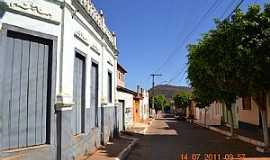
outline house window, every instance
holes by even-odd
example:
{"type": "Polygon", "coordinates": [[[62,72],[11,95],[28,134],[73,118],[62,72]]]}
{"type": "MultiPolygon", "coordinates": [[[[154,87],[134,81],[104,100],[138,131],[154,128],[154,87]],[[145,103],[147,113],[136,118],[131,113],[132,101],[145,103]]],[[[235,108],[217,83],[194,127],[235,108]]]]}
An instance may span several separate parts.
{"type": "Polygon", "coordinates": [[[245,97],[242,98],[243,110],[251,110],[251,97],[249,96],[245,97]]]}
{"type": "Polygon", "coordinates": [[[111,103],[112,103],[112,73],[110,72],[108,72],[108,102],[111,103]]]}

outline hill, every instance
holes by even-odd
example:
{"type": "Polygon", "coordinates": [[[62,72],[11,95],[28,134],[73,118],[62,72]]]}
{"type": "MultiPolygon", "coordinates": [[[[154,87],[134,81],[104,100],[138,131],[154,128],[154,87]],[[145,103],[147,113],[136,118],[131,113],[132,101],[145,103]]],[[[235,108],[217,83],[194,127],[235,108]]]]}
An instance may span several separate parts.
{"type": "MultiPolygon", "coordinates": [[[[156,86],[155,87],[155,95],[163,95],[168,99],[172,99],[173,96],[182,91],[191,92],[192,92],[192,89],[188,87],[184,86],[180,86],[168,85],[158,85],[156,86]]],[[[152,95],[152,89],[153,91],[152,87],[149,91],[150,95],[151,97],[152,95]]]]}

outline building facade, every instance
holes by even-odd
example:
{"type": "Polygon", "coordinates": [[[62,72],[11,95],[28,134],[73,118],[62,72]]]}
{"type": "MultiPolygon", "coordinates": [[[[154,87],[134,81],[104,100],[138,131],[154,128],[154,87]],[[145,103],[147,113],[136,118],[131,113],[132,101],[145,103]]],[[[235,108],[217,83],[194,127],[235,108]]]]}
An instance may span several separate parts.
{"type": "Polygon", "coordinates": [[[127,128],[133,127],[135,123],[138,123],[143,122],[149,118],[149,93],[145,90],[137,86],[137,92],[135,92],[127,88],[125,84],[125,77],[127,73],[126,69],[118,63],[117,68],[117,96],[120,108],[124,108],[121,110],[125,112],[123,112],[123,116],[120,123],[124,127],[120,127],[120,130],[127,128]]]}
{"type": "MultiPolygon", "coordinates": [[[[192,107],[193,109],[194,116],[195,122],[202,124],[211,125],[221,125],[222,109],[222,105],[224,104],[217,102],[213,102],[209,107],[205,108],[192,107]]],[[[192,106],[196,106],[196,103],[195,105],[194,102],[192,106]]]]}
{"type": "Polygon", "coordinates": [[[145,90],[139,86],[137,86],[137,90],[136,94],[133,99],[133,122],[135,123],[139,123],[143,122],[149,118],[149,92],[145,90]]]}
{"type": "Polygon", "coordinates": [[[109,30],[106,25],[104,16],[102,11],[97,11],[93,3],[88,0],[67,0],[63,1],[37,0],[1,0],[1,19],[0,23],[1,29],[0,34],[1,38],[0,47],[2,51],[0,55],[0,100],[1,104],[0,121],[0,159],[19,157],[21,159],[65,159],[70,160],[84,154],[88,151],[93,151],[101,145],[107,143],[109,139],[115,136],[119,130],[119,109],[116,98],[117,57],[118,53],[115,34],[109,30]]]}
{"type": "MultiPolygon", "coordinates": [[[[252,132],[262,131],[262,121],[259,109],[259,107],[254,100],[254,98],[249,96],[250,97],[245,97],[237,98],[236,103],[232,104],[233,126],[237,129],[243,129],[248,130],[252,132]]],[[[224,103],[220,103],[214,102],[207,109],[206,117],[207,121],[207,125],[224,125],[229,127],[232,124],[230,114],[229,114],[225,104],[224,103]]],[[[196,111],[195,118],[198,122],[203,123],[205,109],[202,109],[196,108],[196,111]]],[[[270,128],[270,108],[266,107],[268,128],[270,128]]],[[[268,94],[266,97],[266,106],[270,105],[270,99],[268,94]]]]}
{"type": "Polygon", "coordinates": [[[127,73],[127,72],[124,68],[124,67],[119,64],[117,66],[117,92],[118,100],[120,107],[121,108],[122,108],[123,113],[121,125],[122,123],[120,130],[123,130],[133,125],[133,116],[132,112],[133,106],[133,98],[136,94],[137,93],[125,87],[125,77],[127,73]]]}
{"type": "MultiPolygon", "coordinates": [[[[256,103],[252,97],[245,97],[241,98],[238,98],[235,106],[237,111],[235,116],[238,123],[239,128],[249,128],[254,130],[255,129],[261,129],[262,127],[262,123],[259,107],[256,103]]],[[[270,112],[270,107],[269,109],[270,101],[269,101],[270,99],[268,94],[266,97],[266,102],[267,118],[268,127],[270,127],[270,116],[269,118],[270,112]]]]}
{"type": "Polygon", "coordinates": [[[146,90],[142,89],[142,94],[143,98],[142,103],[142,118],[143,120],[147,120],[148,119],[150,115],[148,114],[150,114],[150,110],[149,101],[150,100],[149,97],[149,92],[146,90]]]}

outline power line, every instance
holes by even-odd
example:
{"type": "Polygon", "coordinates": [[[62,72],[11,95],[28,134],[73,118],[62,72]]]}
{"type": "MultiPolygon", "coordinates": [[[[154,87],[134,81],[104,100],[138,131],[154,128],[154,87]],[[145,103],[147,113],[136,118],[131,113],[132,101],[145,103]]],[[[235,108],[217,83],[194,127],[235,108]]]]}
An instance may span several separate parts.
{"type": "MultiPolygon", "coordinates": [[[[186,41],[194,32],[197,28],[209,14],[213,9],[216,10],[216,9],[219,5],[218,4],[218,0],[216,0],[210,7],[207,11],[200,19],[198,22],[189,33],[183,40],[181,44],[181,48],[183,46],[186,41]]],[[[179,72],[169,80],[168,84],[172,82],[179,76],[182,74],[184,75],[183,73],[186,67],[185,65],[183,68],[184,69],[179,70],[181,71],[179,72]]],[[[161,67],[158,67],[160,68],[156,71],[159,71],[163,66],[164,65],[168,62],[171,57],[173,56],[174,52],[172,52],[168,57],[161,67]]],[[[175,52],[178,48],[177,46],[176,50],[174,50],[175,52]]]]}
{"type": "Polygon", "coordinates": [[[182,76],[181,77],[179,82],[181,83],[183,80],[186,72],[183,72],[182,76]]]}
{"type": "MultiPolygon", "coordinates": [[[[228,16],[227,18],[231,16],[241,5],[244,1],[245,0],[241,0],[234,9],[228,16]]],[[[176,79],[177,77],[183,73],[184,69],[182,70],[178,73],[172,78],[169,80],[169,84],[170,83],[176,79]]],[[[225,15],[231,6],[234,6],[232,5],[236,2],[234,1],[235,0],[231,1],[230,5],[226,8],[223,16],[222,17],[225,15]]],[[[206,12],[205,16],[207,16],[208,12],[210,12],[212,7],[210,7],[208,11],[206,12]]],[[[183,74],[181,80],[182,81],[185,74],[183,74]]],[[[214,5],[211,6],[216,6],[215,5],[215,2],[214,5]]],[[[202,22],[197,23],[199,24],[202,22]]],[[[194,31],[196,30],[194,29],[193,29],[194,31]]],[[[186,68],[186,67],[187,66],[183,67],[186,68]]],[[[191,31],[191,33],[190,36],[192,33],[191,31]]],[[[186,37],[187,38],[189,35],[186,37]]]]}
{"type": "Polygon", "coordinates": [[[178,73],[177,71],[177,74],[168,81],[168,85],[169,84],[175,80],[178,76],[182,75],[186,67],[185,65],[178,73]]]}
{"type": "Polygon", "coordinates": [[[223,18],[228,11],[234,4],[236,1],[235,0],[231,0],[230,4],[227,6],[222,15],[220,18],[220,19],[224,19],[223,18]]]}
{"type": "Polygon", "coordinates": [[[169,61],[174,55],[179,48],[183,48],[182,47],[185,43],[188,38],[193,34],[203,21],[213,9],[215,9],[219,6],[217,5],[219,1],[220,0],[215,0],[215,1],[210,7],[204,15],[200,18],[198,22],[187,35],[183,40],[180,46],[175,48],[173,51],[174,52],[171,52],[164,62],[155,72],[159,72],[161,68],[169,62],[169,61]]]}
{"type": "Polygon", "coordinates": [[[244,1],[245,0],[240,0],[240,1],[234,9],[225,19],[229,19],[232,15],[241,5],[244,1]]]}

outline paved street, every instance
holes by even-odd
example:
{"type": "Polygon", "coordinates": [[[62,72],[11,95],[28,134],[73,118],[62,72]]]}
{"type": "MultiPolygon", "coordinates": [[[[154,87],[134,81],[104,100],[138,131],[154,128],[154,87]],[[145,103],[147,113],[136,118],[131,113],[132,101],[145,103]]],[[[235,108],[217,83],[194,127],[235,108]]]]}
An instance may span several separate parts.
{"type": "Polygon", "coordinates": [[[152,125],[147,131],[146,135],[137,135],[140,139],[137,146],[131,153],[128,158],[128,160],[177,160],[177,159],[181,160],[181,154],[187,154],[189,158],[187,159],[191,159],[192,154],[196,153],[200,153],[200,159],[204,159],[206,155],[210,153],[214,154],[219,155],[223,157],[227,154],[233,154],[235,158],[239,154],[246,154],[247,157],[270,157],[270,154],[263,154],[256,151],[254,146],[242,142],[234,139],[227,140],[225,136],[219,134],[204,128],[194,125],[189,124],[185,122],[180,121],[176,121],[172,116],[166,115],[158,120],[153,121],[152,125]]]}

